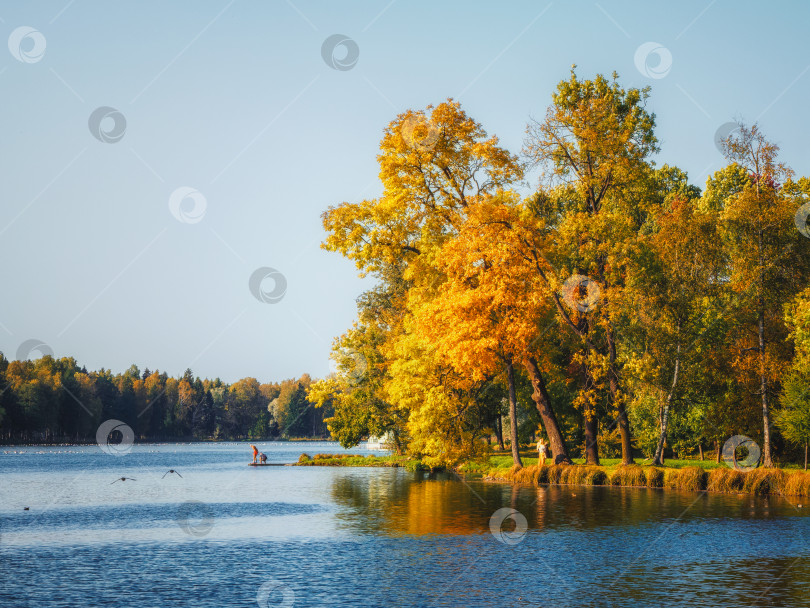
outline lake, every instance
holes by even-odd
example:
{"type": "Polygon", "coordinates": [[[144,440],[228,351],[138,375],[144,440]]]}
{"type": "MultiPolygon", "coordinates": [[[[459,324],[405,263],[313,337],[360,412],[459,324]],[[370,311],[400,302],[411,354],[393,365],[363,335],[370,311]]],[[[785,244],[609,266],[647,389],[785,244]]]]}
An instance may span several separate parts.
{"type": "MultiPolygon", "coordinates": [[[[256,607],[433,607],[742,606],[810,606],[810,505],[798,506],[801,500],[625,488],[581,487],[520,487],[395,468],[246,467],[252,456],[247,443],[139,444],[123,457],[104,453],[97,447],[0,447],[0,607],[256,607]]],[[[257,443],[273,463],[295,463],[300,453],[340,452],[336,443],[257,443]]]]}

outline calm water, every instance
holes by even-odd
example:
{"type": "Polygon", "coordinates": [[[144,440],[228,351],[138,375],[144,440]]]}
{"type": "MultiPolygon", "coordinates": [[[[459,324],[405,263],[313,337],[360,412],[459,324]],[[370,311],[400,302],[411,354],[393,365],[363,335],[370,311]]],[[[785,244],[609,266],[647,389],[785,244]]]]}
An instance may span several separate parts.
{"type": "MultiPolygon", "coordinates": [[[[123,457],[104,454],[96,447],[52,448],[0,448],[0,607],[208,607],[476,606],[810,606],[810,505],[801,508],[784,500],[611,488],[516,487],[392,469],[353,469],[310,467],[247,467],[249,447],[237,443],[208,445],[139,445],[123,457]],[[490,518],[503,507],[519,513],[492,532],[490,518]]],[[[272,463],[294,462],[300,453],[339,452],[336,444],[260,444],[272,463]]]]}

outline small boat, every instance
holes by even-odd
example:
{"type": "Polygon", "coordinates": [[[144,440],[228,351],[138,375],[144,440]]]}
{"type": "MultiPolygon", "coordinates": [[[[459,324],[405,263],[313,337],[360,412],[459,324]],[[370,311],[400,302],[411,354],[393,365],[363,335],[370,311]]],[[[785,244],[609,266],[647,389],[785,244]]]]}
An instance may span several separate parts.
{"type": "Polygon", "coordinates": [[[277,466],[285,466],[284,464],[280,463],[256,463],[250,462],[252,463],[248,463],[248,466],[256,467],[277,466]]]}

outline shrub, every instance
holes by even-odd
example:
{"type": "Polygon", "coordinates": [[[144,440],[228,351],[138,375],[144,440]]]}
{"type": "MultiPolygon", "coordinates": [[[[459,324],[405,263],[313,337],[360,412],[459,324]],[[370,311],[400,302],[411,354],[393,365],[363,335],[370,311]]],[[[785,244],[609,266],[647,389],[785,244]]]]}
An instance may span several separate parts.
{"type": "Polygon", "coordinates": [[[405,465],[405,466],[408,471],[415,472],[419,471],[420,472],[429,470],[429,467],[424,464],[419,460],[408,460],[405,465]]]}
{"type": "Polygon", "coordinates": [[[308,462],[312,460],[308,454],[304,453],[303,453],[299,456],[298,463],[303,463],[308,462]]]}

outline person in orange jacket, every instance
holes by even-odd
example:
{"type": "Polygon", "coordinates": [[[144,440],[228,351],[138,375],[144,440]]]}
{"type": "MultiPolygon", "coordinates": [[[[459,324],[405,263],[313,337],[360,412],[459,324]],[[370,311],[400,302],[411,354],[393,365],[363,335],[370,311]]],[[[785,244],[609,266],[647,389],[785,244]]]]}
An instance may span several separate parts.
{"type": "Polygon", "coordinates": [[[258,450],[256,446],[251,444],[251,448],[253,449],[253,462],[254,464],[257,463],[258,450]]]}

